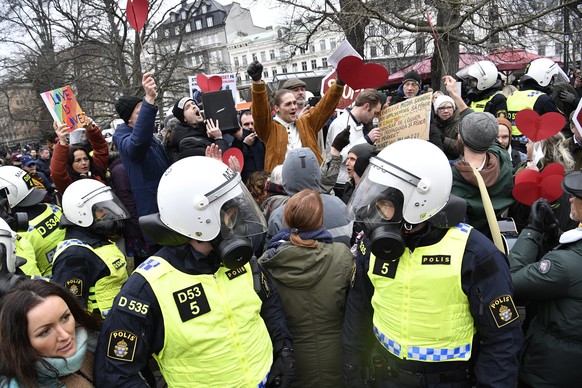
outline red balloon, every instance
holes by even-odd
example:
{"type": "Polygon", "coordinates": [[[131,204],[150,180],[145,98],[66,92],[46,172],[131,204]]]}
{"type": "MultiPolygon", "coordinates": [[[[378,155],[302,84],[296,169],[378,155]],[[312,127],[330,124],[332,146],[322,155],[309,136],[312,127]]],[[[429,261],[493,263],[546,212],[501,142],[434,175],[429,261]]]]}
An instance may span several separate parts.
{"type": "Polygon", "coordinates": [[[126,10],[128,22],[135,31],[140,32],[144,26],[147,19],[148,13],[148,0],[128,0],[126,10]]]}
{"type": "Polygon", "coordinates": [[[379,86],[385,85],[389,78],[389,74],[387,69],[381,65],[372,63],[365,64],[362,59],[354,56],[346,56],[338,62],[337,73],[340,79],[355,90],[359,89],[379,87],[379,86]]]}

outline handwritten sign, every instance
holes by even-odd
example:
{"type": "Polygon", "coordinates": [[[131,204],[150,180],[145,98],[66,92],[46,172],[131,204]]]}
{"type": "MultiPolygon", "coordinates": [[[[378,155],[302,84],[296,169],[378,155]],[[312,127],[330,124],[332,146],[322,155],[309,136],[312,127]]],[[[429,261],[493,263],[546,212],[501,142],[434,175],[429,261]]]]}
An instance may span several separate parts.
{"type": "Polygon", "coordinates": [[[52,117],[59,125],[66,124],[70,127],[70,131],[82,127],[87,124],[86,117],[83,112],[78,103],[70,86],[64,86],[64,87],[48,91],[41,93],[41,96],[52,117]]]}
{"type": "MultiPolygon", "coordinates": [[[[235,103],[239,101],[238,91],[236,85],[236,75],[233,73],[225,73],[221,74],[216,74],[212,76],[217,76],[221,77],[222,81],[222,86],[220,90],[230,90],[233,96],[235,103]]],[[[197,82],[196,76],[189,76],[189,85],[191,93],[190,94],[191,98],[194,98],[194,93],[201,90],[197,82]]]]}
{"type": "Polygon", "coordinates": [[[406,139],[420,139],[429,140],[430,113],[432,100],[432,93],[427,93],[416,97],[408,99],[402,102],[384,109],[379,122],[379,126],[381,130],[381,137],[376,143],[377,148],[380,149],[399,140],[406,139]]]}

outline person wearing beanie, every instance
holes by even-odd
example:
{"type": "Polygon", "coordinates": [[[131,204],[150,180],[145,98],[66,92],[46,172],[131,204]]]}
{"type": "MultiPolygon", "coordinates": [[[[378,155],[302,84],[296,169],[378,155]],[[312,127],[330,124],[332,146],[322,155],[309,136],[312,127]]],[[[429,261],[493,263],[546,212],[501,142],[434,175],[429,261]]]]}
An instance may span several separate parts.
{"type": "Polygon", "coordinates": [[[396,94],[392,97],[391,101],[391,105],[394,105],[403,101],[409,98],[415,97],[421,94],[421,81],[419,73],[415,70],[412,70],[404,74],[402,83],[397,90],[396,94]]]}
{"type": "MultiPolygon", "coordinates": [[[[155,124],[158,108],[155,104],[155,99],[157,95],[157,86],[151,73],[147,72],[142,75],[142,84],[145,94],[144,100],[131,96],[124,96],[118,99],[115,105],[120,118],[125,121],[117,127],[113,137],[113,142],[119,153],[128,175],[136,205],[136,211],[138,217],[158,212],[157,199],[157,189],[159,181],[169,165],[165,149],[155,137],[156,129],[155,124]]],[[[156,249],[152,240],[147,240],[152,250],[156,249]]]]}
{"type": "Polygon", "coordinates": [[[206,147],[212,144],[216,144],[223,153],[229,148],[227,141],[223,139],[222,133],[214,121],[210,119],[205,121],[198,106],[192,98],[184,97],[175,102],[172,113],[179,122],[174,125],[166,145],[166,150],[171,163],[186,157],[193,156],[205,156],[206,147]]]}
{"type": "Polygon", "coordinates": [[[497,139],[503,148],[506,149],[510,157],[512,164],[514,172],[519,164],[527,160],[527,155],[512,147],[511,144],[511,131],[512,127],[510,121],[506,119],[501,117],[497,117],[496,119],[498,123],[499,132],[498,133],[497,139]]]}
{"type": "Polygon", "coordinates": [[[499,125],[496,119],[492,114],[485,112],[473,112],[462,119],[459,129],[459,140],[462,146],[462,157],[452,165],[453,177],[453,185],[451,193],[464,199],[467,203],[466,222],[490,238],[491,234],[477,180],[473,172],[473,166],[482,177],[490,197],[497,218],[515,202],[512,195],[513,184],[513,168],[509,155],[497,140],[499,125]]]}

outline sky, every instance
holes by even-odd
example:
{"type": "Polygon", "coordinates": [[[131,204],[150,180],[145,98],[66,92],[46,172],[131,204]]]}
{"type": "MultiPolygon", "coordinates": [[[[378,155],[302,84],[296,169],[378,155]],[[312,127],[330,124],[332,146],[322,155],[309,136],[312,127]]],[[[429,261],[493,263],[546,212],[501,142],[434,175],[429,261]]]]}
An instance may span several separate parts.
{"type": "MultiPolygon", "coordinates": [[[[277,15],[280,15],[281,6],[274,0],[236,0],[242,7],[250,9],[254,25],[262,27],[273,26],[281,23],[278,20],[277,15]]],[[[216,0],[221,4],[226,5],[231,3],[234,1],[228,0],[216,0]]]]}

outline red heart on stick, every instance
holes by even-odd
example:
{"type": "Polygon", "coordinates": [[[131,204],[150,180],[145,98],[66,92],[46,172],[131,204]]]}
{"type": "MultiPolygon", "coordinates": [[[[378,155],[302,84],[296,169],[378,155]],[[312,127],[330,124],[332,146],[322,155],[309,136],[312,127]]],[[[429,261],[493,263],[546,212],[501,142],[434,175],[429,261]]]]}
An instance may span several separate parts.
{"type": "Polygon", "coordinates": [[[144,26],[147,19],[148,13],[148,0],[128,0],[126,8],[126,12],[128,21],[131,26],[135,31],[140,32],[144,26]]]}
{"type": "Polygon", "coordinates": [[[239,163],[240,167],[240,171],[242,171],[244,167],[244,157],[242,152],[239,148],[231,147],[223,153],[222,159],[223,163],[229,166],[229,160],[231,156],[232,156],[236,157],[239,163]]]}
{"type": "Polygon", "coordinates": [[[202,92],[206,93],[220,90],[222,86],[222,78],[219,76],[212,76],[209,78],[204,74],[198,74],[196,77],[197,83],[202,92]]]}
{"type": "Polygon", "coordinates": [[[520,132],[521,132],[534,142],[546,139],[559,133],[566,123],[564,116],[556,112],[545,113],[540,117],[537,112],[530,109],[526,109],[518,112],[515,118],[515,123],[520,132]]]}
{"type": "Polygon", "coordinates": [[[562,164],[558,163],[552,163],[545,167],[541,173],[531,169],[526,169],[518,173],[515,178],[515,185],[512,192],[514,198],[521,203],[530,206],[540,198],[545,198],[549,202],[553,202],[562,196],[563,192],[561,185],[564,175],[564,168],[562,164]]]}
{"type": "Polygon", "coordinates": [[[353,56],[347,56],[340,60],[338,64],[337,71],[339,78],[353,89],[355,90],[359,89],[379,87],[385,84],[389,78],[389,74],[387,69],[381,65],[372,63],[365,64],[360,58],[353,56]]]}

